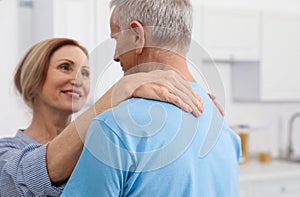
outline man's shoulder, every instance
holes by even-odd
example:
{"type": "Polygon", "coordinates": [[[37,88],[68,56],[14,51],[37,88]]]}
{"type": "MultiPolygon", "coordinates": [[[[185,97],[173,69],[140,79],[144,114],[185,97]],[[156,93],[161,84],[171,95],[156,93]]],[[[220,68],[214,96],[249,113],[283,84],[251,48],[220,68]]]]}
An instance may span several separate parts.
{"type": "Polygon", "coordinates": [[[96,117],[97,127],[103,127],[107,128],[117,135],[119,136],[126,137],[138,136],[141,137],[148,136],[146,137],[152,136],[161,131],[167,128],[171,128],[176,130],[183,115],[184,114],[192,117],[194,116],[183,111],[175,105],[169,103],[146,99],[130,99],[117,106],[103,113],[96,117]]]}
{"type": "MultiPolygon", "coordinates": [[[[95,120],[112,128],[117,127],[114,125],[119,125],[123,128],[122,124],[126,128],[131,128],[136,125],[144,127],[146,125],[150,123],[161,123],[162,120],[166,123],[171,122],[176,122],[182,119],[183,113],[187,113],[181,109],[173,104],[165,102],[150,99],[138,98],[133,98],[125,101],[121,103],[117,106],[112,108],[97,116],[95,120]]],[[[208,96],[206,90],[196,83],[189,83],[193,88],[200,96],[206,104],[205,107],[206,111],[210,111],[212,104],[211,100],[208,96]]]]}
{"type": "Polygon", "coordinates": [[[134,99],[129,99],[121,103],[117,106],[111,109],[104,112],[96,117],[97,120],[108,123],[115,122],[122,122],[127,123],[133,121],[137,122],[139,124],[147,124],[151,119],[152,121],[154,116],[162,117],[167,114],[170,115],[175,115],[180,113],[181,109],[174,105],[169,103],[149,99],[137,98],[132,98],[134,99]]]}

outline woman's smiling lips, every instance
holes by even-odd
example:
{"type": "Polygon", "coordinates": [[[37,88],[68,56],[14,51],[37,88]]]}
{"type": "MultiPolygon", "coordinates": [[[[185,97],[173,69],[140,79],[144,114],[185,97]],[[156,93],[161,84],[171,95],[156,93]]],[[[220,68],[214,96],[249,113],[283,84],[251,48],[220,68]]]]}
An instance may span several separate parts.
{"type": "Polygon", "coordinates": [[[76,90],[62,90],[61,92],[70,97],[74,99],[80,99],[83,95],[80,91],[76,90]]]}

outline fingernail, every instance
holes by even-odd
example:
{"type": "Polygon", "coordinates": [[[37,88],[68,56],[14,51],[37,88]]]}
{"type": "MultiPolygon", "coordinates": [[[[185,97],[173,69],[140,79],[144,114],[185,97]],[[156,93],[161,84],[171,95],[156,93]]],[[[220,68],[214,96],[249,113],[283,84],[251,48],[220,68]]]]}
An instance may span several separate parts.
{"type": "Polygon", "coordinates": [[[202,106],[199,111],[202,113],[200,114],[202,114],[204,110],[202,106]]]}
{"type": "Polygon", "coordinates": [[[196,116],[199,117],[200,117],[202,113],[201,112],[197,110],[196,112],[196,116]]]}

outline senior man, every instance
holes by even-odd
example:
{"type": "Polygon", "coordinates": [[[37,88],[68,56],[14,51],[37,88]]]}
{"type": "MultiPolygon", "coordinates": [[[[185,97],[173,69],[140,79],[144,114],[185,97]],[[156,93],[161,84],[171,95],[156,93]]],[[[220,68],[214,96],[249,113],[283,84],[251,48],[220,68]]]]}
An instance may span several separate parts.
{"type": "Polygon", "coordinates": [[[111,6],[113,10],[110,21],[110,25],[112,38],[116,40],[115,61],[119,62],[126,76],[136,72],[145,72],[145,70],[162,69],[173,69],[181,74],[192,86],[204,101],[204,112],[199,119],[171,104],[152,100],[142,99],[131,99],[112,109],[107,111],[95,118],[90,127],[89,132],[82,155],[64,191],[63,196],[176,196],[209,196],[232,197],[239,196],[238,177],[239,172],[240,144],[239,137],[224,123],[223,118],[205,90],[197,83],[188,69],[186,55],[191,41],[192,19],[192,7],[189,0],[111,0],[111,6]]]}

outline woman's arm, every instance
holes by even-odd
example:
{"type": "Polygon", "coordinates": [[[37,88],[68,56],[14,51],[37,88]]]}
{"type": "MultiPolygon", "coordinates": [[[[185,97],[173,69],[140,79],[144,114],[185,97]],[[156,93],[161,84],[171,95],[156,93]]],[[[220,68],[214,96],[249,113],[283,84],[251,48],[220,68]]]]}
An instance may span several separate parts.
{"type": "Polygon", "coordinates": [[[78,117],[69,125],[54,139],[48,144],[46,159],[47,157],[47,163],[48,173],[50,178],[54,183],[63,181],[68,178],[71,174],[78,160],[81,153],[86,132],[92,120],[96,115],[101,113],[110,108],[111,108],[111,97],[112,89],[110,89],[93,105],[78,117]]]}
{"type": "Polygon", "coordinates": [[[29,144],[27,139],[20,136],[21,131],[17,131],[19,136],[12,138],[4,138],[0,140],[0,196],[59,196],[63,189],[64,185],[57,187],[51,184],[51,181],[47,172],[46,161],[46,153],[47,145],[43,145],[35,143],[29,144]]]}

